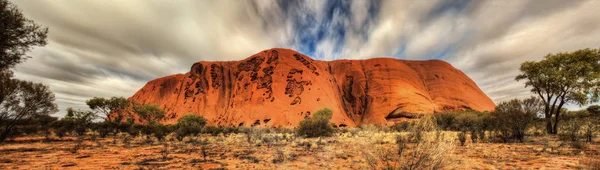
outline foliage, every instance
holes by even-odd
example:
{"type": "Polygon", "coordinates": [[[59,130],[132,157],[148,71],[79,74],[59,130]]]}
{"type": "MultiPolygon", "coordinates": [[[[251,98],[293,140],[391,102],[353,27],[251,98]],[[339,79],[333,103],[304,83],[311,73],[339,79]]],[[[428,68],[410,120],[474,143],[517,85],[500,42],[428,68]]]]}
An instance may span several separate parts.
{"type": "Polygon", "coordinates": [[[521,74],[516,77],[516,81],[525,80],[525,87],[531,87],[531,92],[537,95],[544,102],[544,116],[546,120],[546,129],[549,134],[557,134],[561,110],[566,103],[572,103],[582,105],[593,102],[598,101],[600,94],[600,53],[594,49],[582,49],[573,52],[553,54],[546,55],[544,59],[538,62],[530,61],[522,63],[520,68],[521,74]]]}
{"type": "Polygon", "coordinates": [[[201,131],[203,133],[207,134],[211,134],[212,136],[216,136],[220,134],[224,134],[225,135],[231,133],[235,133],[240,132],[234,127],[213,126],[204,126],[201,131]]]}
{"type": "Polygon", "coordinates": [[[328,109],[329,108],[326,108],[319,110],[312,116],[316,118],[326,119],[328,120],[332,118],[333,114],[332,110],[328,109]]]}
{"type": "Polygon", "coordinates": [[[192,113],[185,115],[179,119],[178,120],[176,126],[177,129],[175,130],[176,136],[179,141],[182,141],[184,137],[193,135],[197,135],[201,133],[202,129],[206,124],[206,119],[200,116],[193,113],[192,113]]]}
{"type": "Polygon", "coordinates": [[[495,129],[504,142],[508,142],[509,139],[516,139],[522,142],[525,136],[525,132],[527,128],[531,125],[534,120],[536,116],[542,109],[542,102],[538,99],[534,97],[528,98],[523,100],[515,99],[509,101],[503,102],[498,105],[493,113],[495,120],[495,129]]]}
{"type": "Polygon", "coordinates": [[[19,80],[11,78],[12,74],[8,71],[0,71],[0,126],[1,124],[0,133],[0,142],[4,141],[12,132],[17,124],[16,123],[21,120],[33,118],[39,116],[48,115],[57,112],[57,107],[54,103],[55,97],[48,87],[42,84],[19,80]]]}
{"type": "Polygon", "coordinates": [[[488,130],[492,127],[491,120],[492,118],[489,112],[480,112],[472,110],[464,110],[466,111],[448,112],[444,112],[434,113],[438,127],[444,130],[461,131],[467,130],[470,131],[483,131],[488,130]]]}
{"type": "Polygon", "coordinates": [[[325,108],[316,112],[313,116],[313,117],[305,119],[301,121],[297,130],[298,135],[307,137],[311,138],[314,137],[331,136],[333,133],[335,129],[333,127],[330,123],[330,119],[332,118],[332,111],[329,109],[325,108]]]}
{"type": "MultiPolygon", "coordinates": [[[[89,107],[91,109],[95,111],[100,114],[104,115],[103,119],[104,119],[106,123],[106,127],[101,129],[104,130],[112,131],[113,135],[113,144],[116,144],[117,135],[119,132],[119,127],[125,115],[126,110],[130,103],[128,100],[123,97],[101,98],[95,97],[85,102],[89,107]]],[[[102,132],[101,135],[102,137],[102,132]]]]}
{"type": "Polygon", "coordinates": [[[121,122],[125,115],[124,114],[126,110],[129,105],[130,104],[128,100],[123,97],[102,98],[94,97],[94,98],[87,100],[86,103],[89,107],[91,109],[95,111],[104,115],[104,117],[103,117],[106,121],[113,122],[121,122]]]}
{"type": "Polygon", "coordinates": [[[596,117],[590,116],[585,117],[573,117],[566,120],[564,124],[561,124],[560,128],[561,132],[559,134],[559,138],[562,140],[566,140],[574,142],[584,140],[587,142],[593,142],[595,135],[599,128],[599,126],[597,123],[600,119],[596,117]]]}
{"type": "Polygon", "coordinates": [[[97,117],[97,116],[94,112],[77,110],[68,107],[66,116],[62,119],[60,120],[62,121],[66,121],[71,123],[71,129],[76,135],[80,136],[84,135],[86,131],[90,128],[93,122],[97,117]]]}
{"type": "Polygon", "coordinates": [[[144,121],[147,123],[153,123],[161,120],[164,119],[166,112],[160,108],[156,105],[146,104],[142,105],[138,105],[134,106],[134,112],[138,114],[142,121],[144,121]]]}
{"type": "Polygon", "coordinates": [[[391,126],[390,129],[397,132],[407,131],[410,127],[410,122],[406,121],[402,121],[402,122],[397,123],[391,126]]]}
{"type": "Polygon", "coordinates": [[[6,0],[0,0],[0,24],[1,22],[0,31],[0,70],[5,70],[29,58],[24,55],[31,50],[33,46],[42,46],[46,45],[46,40],[48,29],[37,24],[33,21],[26,18],[16,6],[6,0]]]}
{"type": "Polygon", "coordinates": [[[586,110],[593,115],[598,116],[600,116],[600,105],[591,105],[593,106],[589,106],[586,110]]]}
{"type": "Polygon", "coordinates": [[[101,138],[105,138],[112,130],[112,125],[107,122],[97,122],[92,124],[91,129],[96,132],[98,132],[98,133],[101,138]]]}
{"type": "Polygon", "coordinates": [[[159,142],[162,142],[166,136],[172,132],[173,132],[174,126],[170,125],[164,125],[160,123],[156,122],[151,122],[147,124],[146,123],[143,127],[142,132],[143,133],[149,137],[149,135],[153,135],[159,142]]]}

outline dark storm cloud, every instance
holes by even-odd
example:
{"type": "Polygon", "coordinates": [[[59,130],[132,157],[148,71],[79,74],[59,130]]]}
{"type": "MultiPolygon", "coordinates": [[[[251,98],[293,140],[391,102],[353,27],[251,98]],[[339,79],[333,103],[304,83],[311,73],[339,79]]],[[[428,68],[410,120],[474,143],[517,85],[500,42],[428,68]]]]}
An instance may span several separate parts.
{"type": "Polygon", "coordinates": [[[467,74],[497,103],[511,98],[530,96],[529,90],[523,87],[523,83],[514,81],[520,63],[531,60],[538,60],[548,53],[570,51],[582,48],[597,48],[600,41],[600,12],[597,8],[600,2],[579,0],[571,1],[554,0],[488,1],[461,0],[457,1],[433,0],[422,1],[380,0],[331,1],[315,0],[282,1],[270,0],[238,1],[230,0],[212,1],[180,0],[176,1],[144,0],[119,1],[115,0],[42,0],[38,1],[14,1],[27,17],[50,28],[48,46],[32,50],[33,58],[18,66],[16,75],[21,78],[46,84],[55,92],[61,111],[68,107],[85,108],[84,100],[97,96],[130,96],[148,81],[159,77],[188,71],[192,63],[202,60],[239,60],[265,49],[275,47],[292,48],[318,59],[330,60],[343,58],[360,59],[378,57],[392,57],[404,59],[443,59],[467,74]]]}

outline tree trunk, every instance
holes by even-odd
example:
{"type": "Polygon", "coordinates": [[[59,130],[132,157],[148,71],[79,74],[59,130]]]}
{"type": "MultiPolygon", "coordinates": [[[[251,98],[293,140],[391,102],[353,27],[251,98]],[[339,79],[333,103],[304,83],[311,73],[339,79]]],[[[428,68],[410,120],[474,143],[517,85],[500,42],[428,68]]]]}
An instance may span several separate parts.
{"type": "Polygon", "coordinates": [[[553,131],[552,121],[552,117],[550,116],[546,116],[546,125],[547,133],[550,134],[554,134],[553,131]]]}
{"type": "Polygon", "coordinates": [[[0,143],[3,143],[5,139],[6,139],[8,135],[8,131],[7,130],[3,132],[0,134],[0,143]]]}
{"type": "Polygon", "coordinates": [[[545,104],[544,113],[545,118],[546,122],[546,129],[548,134],[553,134],[552,121],[552,110],[550,108],[550,104],[549,106],[550,101],[549,100],[547,104],[545,104]]]}
{"type": "Polygon", "coordinates": [[[555,121],[553,127],[553,131],[554,133],[552,134],[558,134],[558,127],[560,114],[562,107],[563,106],[565,102],[561,101],[557,108],[555,115],[555,121]]]}
{"type": "Polygon", "coordinates": [[[13,126],[14,125],[8,125],[0,135],[0,143],[3,143],[4,142],[6,138],[8,138],[9,135],[12,130],[13,126]]]}

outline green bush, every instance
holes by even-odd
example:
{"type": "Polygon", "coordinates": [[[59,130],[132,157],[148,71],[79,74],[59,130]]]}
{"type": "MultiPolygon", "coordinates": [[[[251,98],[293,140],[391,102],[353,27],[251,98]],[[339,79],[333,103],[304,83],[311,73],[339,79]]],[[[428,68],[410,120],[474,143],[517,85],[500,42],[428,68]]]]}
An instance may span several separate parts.
{"type": "Polygon", "coordinates": [[[326,108],[316,112],[311,118],[308,118],[301,121],[297,130],[297,132],[299,136],[303,136],[311,138],[314,137],[331,136],[335,130],[333,126],[331,125],[330,120],[332,117],[333,113],[330,109],[326,108]]]}
{"type": "Polygon", "coordinates": [[[181,141],[187,136],[197,135],[201,133],[202,129],[206,124],[206,119],[198,115],[192,113],[192,114],[185,115],[179,119],[178,120],[176,126],[176,131],[175,129],[176,137],[179,141],[181,141]]]}
{"type": "Polygon", "coordinates": [[[153,131],[153,135],[157,138],[157,140],[162,142],[166,136],[172,132],[174,128],[174,126],[170,125],[164,125],[160,123],[151,123],[149,125],[153,131]]]}
{"type": "Polygon", "coordinates": [[[433,113],[436,120],[437,126],[443,130],[460,131],[466,130],[471,131],[481,131],[490,130],[491,126],[490,119],[491,121],[491,115],[487,112],[482,112],[471,110],[464,110],[466,111],[450,112],[443,112],[433,113]]]}
{"type": "Polygon", "coordinates": [[[92,131],[94,131],[98,133],[101,138],[105,138],[107,135],[113,131],[113,129],[112,125],[108,122],[96,122],[98,123],[93,123],[91,127],[92,131]]]}
{"type": "Polygon", "coordinates": [[[216,136],[224,132],[225,128],[220,126],[219,127],[215,126],[205,126],[202,131],[203,133],[210,134],[214,136],[216,136]]]}

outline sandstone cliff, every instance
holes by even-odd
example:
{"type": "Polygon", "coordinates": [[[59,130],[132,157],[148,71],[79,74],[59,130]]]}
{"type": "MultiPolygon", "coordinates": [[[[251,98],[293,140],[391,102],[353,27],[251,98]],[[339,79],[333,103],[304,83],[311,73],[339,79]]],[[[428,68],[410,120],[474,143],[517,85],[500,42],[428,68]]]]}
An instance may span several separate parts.
{"type": "Polygon", "coordinates": [[[165,123],[175,123],[180,116],[190,113],[198,114],[208,119],[210,123],[217,125],[234,126],[296,126],[301,120],[322,108],[330,108],[334,113],[332,121],[339,126],[356,126],[362,124],[390,124],[397,121],[435,112],[470,109],[483,111],[494,109],[495,105],[476,85],[469,77],[446,62],[438,60],[418,61],[409,61],[386,58],[363,60],[318,61],[292,50],[284,49],[271,49],[260,52],[242,61],[212,62],[200,62],[193,64],[189,73],[168,76],[150,81],[129,99],[143,104],[156,104],[167,112],[165,123]]]}

